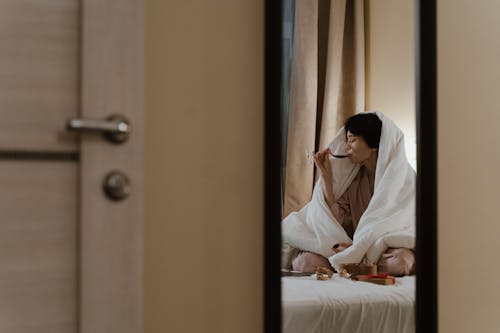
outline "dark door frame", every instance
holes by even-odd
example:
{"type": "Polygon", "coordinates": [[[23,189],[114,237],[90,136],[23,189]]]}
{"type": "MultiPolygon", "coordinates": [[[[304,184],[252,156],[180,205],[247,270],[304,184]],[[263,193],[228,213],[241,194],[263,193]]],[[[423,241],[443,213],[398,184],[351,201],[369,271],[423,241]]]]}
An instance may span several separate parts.
{"type": "MultiPolygon", "coordinates": [[[[437,51],[436,40],[436,0],[415,0],[415,66],[416,88],[417,164],[416,221],[416,275],[416,332],[435,333],[438,327],[437,306],[437,118],[436,114],[437,104],[437,89],[436,66],[437,51]]],[[[281,258],[281,192],[280,169],[281,143],[280,98],[282,58],[282,1],[265,1],[265,159],[264,210],[265,214],[264,223],[264,333],[281,333],[281,274],[280,270],[281,258]]]]}

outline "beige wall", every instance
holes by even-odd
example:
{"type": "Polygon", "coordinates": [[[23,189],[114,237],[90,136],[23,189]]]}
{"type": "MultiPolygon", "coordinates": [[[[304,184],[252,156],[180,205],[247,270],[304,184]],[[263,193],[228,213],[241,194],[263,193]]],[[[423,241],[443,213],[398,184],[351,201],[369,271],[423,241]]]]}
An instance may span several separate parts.
{"type": "Polygon", "coordinates": [[[500,219],[497,209],[500,203],[498,191],[500,187],[500,154],[498,134],[500,130],[499,94],[500,80],[500,46],[498,42],[500,34],[499,16],[500,2],[484,0],[473,3],[467,0],[438,0],[438,103],[439,227],[438,231],[439,261],[439,322],[440,332],[500,332],[500,285],[498,278],[500,271],[499,261],[500,245],[500,219]]]}
{"type": "MultiPolygon", "coordinates": [[[[365,0],[366,36],[366,110],[379,110],[393,120],[404,131],[407,141],[407,150],[415,148],[415,114],[414,33],[414,15],[413,0],[365,0]]],[[[414,151],[408,151],[409,158],[414,157],[414,151]]]]}
{"type": "Polygon", "coordinates": [[[145,200],[144,317],[145,333],[186,332],[260,332],[263,322],[263,199],[263,1],[145,0],[146,43],[145,170],[145,200]]]}

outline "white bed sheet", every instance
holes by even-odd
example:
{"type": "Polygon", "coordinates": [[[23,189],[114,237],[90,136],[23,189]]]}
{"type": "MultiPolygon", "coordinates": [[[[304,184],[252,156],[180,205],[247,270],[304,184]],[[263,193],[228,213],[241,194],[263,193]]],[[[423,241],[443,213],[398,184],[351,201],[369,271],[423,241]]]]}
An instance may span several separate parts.
{"type": "Polygon", "coordinates": [[[396,279],[396,284],[387,286],[341,278],[335,273],[332,280],[321,281],[317,280],[315,275],[304,277],[282,277],[282,291],[283,333],[378,333],[411,333],[415,332],[414,306],[415,302],[415,276],[409,276],[396,279]]]}

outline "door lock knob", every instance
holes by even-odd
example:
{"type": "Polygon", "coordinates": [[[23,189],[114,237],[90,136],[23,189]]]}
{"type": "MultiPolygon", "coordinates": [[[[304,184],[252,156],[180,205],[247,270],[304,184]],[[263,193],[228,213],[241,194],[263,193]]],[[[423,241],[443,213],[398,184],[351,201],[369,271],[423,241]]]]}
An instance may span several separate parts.
{"type": "Polygon", "coordinates": [[[103,182],[103,188],[104,192],[108,198],[114,201],[119,201],[123,200],[129,196],[131,192],[130,180],[127,175],[120,171],[115,170],[108,173],[103,182]]]}

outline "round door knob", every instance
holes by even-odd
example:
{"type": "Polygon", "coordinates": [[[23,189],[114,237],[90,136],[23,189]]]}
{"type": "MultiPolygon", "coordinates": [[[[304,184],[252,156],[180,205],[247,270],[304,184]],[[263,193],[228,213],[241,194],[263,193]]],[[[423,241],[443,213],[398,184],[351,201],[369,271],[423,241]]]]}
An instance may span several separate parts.
{"type": "Polygon", "coordinates": [[[103,189],[105,193],[108,198],[114,201],[119,201],[123,200],[128,197],[131,192],[131,187],[129,178],[123,172],[117,171],[112,171],[107,174],[104,180],[103,185],[103,189]]]}

